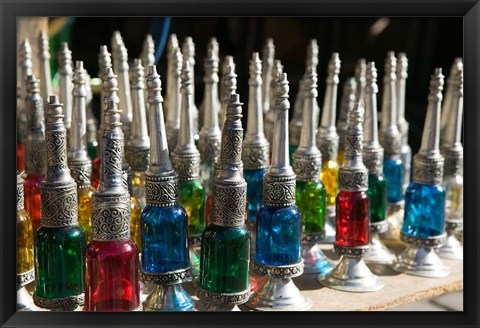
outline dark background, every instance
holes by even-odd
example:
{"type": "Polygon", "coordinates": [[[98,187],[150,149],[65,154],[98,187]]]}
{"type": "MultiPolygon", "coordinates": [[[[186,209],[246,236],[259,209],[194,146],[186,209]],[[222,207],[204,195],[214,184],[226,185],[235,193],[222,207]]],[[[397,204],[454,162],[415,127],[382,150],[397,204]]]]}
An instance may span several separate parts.
{"type": "MultiPolygon", "coordinates": [[[[220,44],[220,59],[225,55],[233,55],[235,60],[238,85],[237,91],[245,105],[248,101],[248,62],[253,51],[261,52],[266,37],[273,37],[276,48],[275,57],[281,60],[290,83],[290,99],[292,104],[297,92],[298,82],[303,74],[307,43],[312,38],[316,38],[319,46],[319,89],[318,103],[322,107],[327,65],[332,52],[339,52],[341,61],[340,83],[337,95],[340,99],[345,79],[354,74],[354,68],[358,58],[363,57],[370,61],[374,61],[378,70],[378,110],[381,110],[383,83],[383,67],[387,51],[406,52],[409,62],[406,96],[406,119],[410,124],[409,141],[414,154],[419,149],[427,103],[429,80],[435,67],[443,67],[443,73],[447,79],[454,57],[463,57],[463,17],[431,18],[427,17],[401,18],[394,17],[386,18],[373,17],[369,18],[326,18],[322,17],[312,18],[255,17],[251,18],[233,17],[172,17],[168,33],[176,33],[181,46],[186,36],[192,36],[196,47],[195,81],[196,85],[196,104],[200,105],[203,95],[203,59],[206,53],[206,46],[210,36],[215,36],[220,44]],[[379,34],[372,33],[372,27],[381,20],[385,27],[379,34]]],[[[119,30],[123,37],[131,61],[140,55],[145,35],[151,32],[157,45],[161,35],[163,18],[132,17],[126,18],[113,18],[82,17],[73,19],[68,39],[74,60],[83,60],[86,68],[92,77],[97,76],[98,70],[97,58],[99,46],[105,44],[110,50],[110,40],[113,30],[119,30]]],[[[166,59],[163,51],[158,63],[158,70],[162,78],[162,83],[166,82],[166,59]]],[[[95,98],[94,114],[99,115],[99,99],[95,98]]],[[[244,123],[247,112],[244,106],[244,123]]]]}

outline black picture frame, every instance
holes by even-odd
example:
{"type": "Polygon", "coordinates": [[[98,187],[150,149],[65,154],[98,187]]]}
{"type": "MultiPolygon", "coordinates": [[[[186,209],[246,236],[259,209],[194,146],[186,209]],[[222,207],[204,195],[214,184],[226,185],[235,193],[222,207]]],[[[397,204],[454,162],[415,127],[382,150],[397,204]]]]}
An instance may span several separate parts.
{"type": "Polygon", "coordinates": [[[0,0],[0,51],[1,79],[0,97],[2,104],[0,112],[1,171],[0,188],[0,207],[2,211],[0,230],[1,245],[0,294],[0,323],[2,327],[98,327],[211,326],[239,327],[244,326],[278,326],[367,327],[405,327],[409,326],[428,327],[476,327],[480,324],[479,287],[479,202],[478,192],[479,132],[479,26],[480,5],[477,0],[420,0],[416,1],[342,0],[278,0],[274,1],[260,0],[156,0],[96,1],[0,0]],[[351,312],[247,313],[243,312],[221,313],[87,313],[15,312],[15,238],[14,229],[16,177],[15,148],[16,69],[16,16],[89,16],[99,16],[328,16],[464,16],[464,116],[465,182],[464,211],[465,215],[464,270],[464,312],[351,312]]]}

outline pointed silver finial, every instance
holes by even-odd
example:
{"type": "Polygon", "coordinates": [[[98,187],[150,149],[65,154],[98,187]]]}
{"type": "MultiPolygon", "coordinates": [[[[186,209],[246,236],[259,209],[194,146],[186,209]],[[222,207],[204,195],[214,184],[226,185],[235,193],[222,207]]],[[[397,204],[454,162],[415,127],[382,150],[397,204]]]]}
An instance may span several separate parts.
{"type": "Polygon", "coordinates": [[[216,37],[211,37],[207,45],[207,57],[209,57],[208,54],[208,50],[212,50],[212,53],[215,57],[219,58],[219,44],[216,37]]]}
{"type": "Polygon", "coordinates": [[[263,121],[262,98],[261,88],[262,86],[262,80],[261,76],[262,72],[262,64],[258,52],[254,52],[250,61],[249,70],[250,70],[249,87],[248,117],[247,130],[243,144],[244,150],[243,148],[242,158],[245,170],[254,170],[267,168],[269,163],[269,144],[264,134],[263,121]]]}
{"type": "Polygon", "coordinates": [[[385,156],[393,156],[400,155],[402,144],[402,136],[397,125],[397,112],[396,89],[396,70],[397,62],[393,51],[388,51],[385,63],[385,70],[383,82],[384,86],[383,90],[382,107],[380,130],[379,137],[380,143],[384,149],[385,156]]]}
{"type": "Polygon", "coordinates": [[[86,116],[87,120],[86,124],[87,136],[87,144],[97,144],[97,120],[93,113],[93,95],[91,87],[91,77],[86,70],[86,84],[85,82],[86,90],[86,116]]]}
{"type": "Polygon", "coordinates": [[[263,65],[262,78],[263,83],[262,86],[262,93],[263,113],[265,114],[270,111],[271,107],[270,100],[271,102],[271,97],[272,99],[270,85],[272,80],[271,71],[274,64],[275,56],[275,49],[274,42],[272,38],[267,38],[264,46],[262,52],[262,61],[263,65]]]}
{"type": "Polygon", "coordinates": [[[366,70],[367,66],[365,58],[360,58],[357,62],[355,69],[356,89],[356,99],[364,103],[365,90],[366,80],[366,70]]]}
{"type": "Polygon", "coordinates": [[[112,49],[113,55],[114,72],[118,77],[118,94],[120,101],[120,105],[122,109],[122,129],[125,135],[125,140],[129,140],[131,134],[133,114],[132,102],[129,75],[128,52],[126,48],[123,43],[116,46],[118,47],[112,49]]]}
{"type": "Polygon", "coordinates": [[[215,162],[220,154],[221,132],[218,121],[219,106],[218,97],[218,86],[219,78],[218,74],[219,66],[219,60],[217,55],[217,51],[210,46],[207,51],[207,56],[204,61],[204,65],[205,75],[203,80],[205,84],[203,110],[203,126],[200,132],[199,141],[199,149],[202,161],[209,162],[215,162]]]}
{"type": "Polygon", "coordinates": [[[27,129],[26,139],[24,145],[24,164],[26,173],[30,175],[44,175],[46,171],[45,133],[44,135],[45,128],[44,103],[40,95],[39,82],[34,75],[28,75],[26,81],[26,92],[25,105],[27,129]]]}
{"type": "Polygon", "coordinates": [[[190,63],[190,72],[191,76],[190,78],[192,82],[191,87],[192,91],[192,123],[193,123],[192,127],[194,135],[198,133],[199,129],[199,111],[195,103],[195,72],[194,74],[195,68],[195,45],[192,37],[186,37],[182,46],[182,53],[184,60],[188,60],[190,63]]]}
{"type": "Polygon", "coordinates": [[[226,62],[230,63],[226,66],[225,72],[223,75],[221,81],[222,86],[223,84],[222,104],[222,108],[221,112],[222,114],[220,123],[222,127],[226,118],[226,110],[227,104],[230,98],[230,95],[236,92],[237,86],[237,75],[235,72],[235,65],[230,62],[233,61],[233,57],[231,59],[226,57],[226,62]]]}
{"type": "Polygon", "coordinates": [[[171,54],[176,48],[179,48],[179,44],[177,36],[175,33],[171,33],[168,40],[167,47],[167,56],[171,54]]]}
{"type": "Polygon", "coordinates": [[[303,118],[299,148],[293,153],[293,168],[298,181],[317,181],[320,177],[320,173],[322,161],[320,150],[316,147],[316,124],[312,118],[314,114],[315,110],[316,99],[318,95],[317,88],[317,74],[314,65],[311,65],[307,67],[304,77],[303,90],[303,107],[303,118]]]}
{"type": "Polygon", "coordinates": [[[50,68],[50,62],[49,41],[46,31],[42,30],[38,39],[39,43],[39,51],[40,73],[40,85],[41,95],[45,102],[49,99],[48,98],[52,93],[51,79],[50,68]]]}
{"type": "Polygon", "coordinates": [[[18,132],[19,138],[18,142],[23,144],[25,139],[27,138],[27,115],[24,101],[27,95],[26,88],[26,84],[27,76],[33,74],[32,67],[32,51],[31,47],[27,38],[21,42],[18,50],[20,70],[20,74],[17,81],[17,87],[19,91],[19,96],[20,98],[17,107],[18,132]]]}
{"type": "Polygon", "coordinates": [[[144,68],[143,68],[141,59],[134,59],[131,78],[131,90],[133,110],[132,127],[130,138],[127,142],[125,148],[125,158],[133,171],[144,172],[148,169],[149,159],[150,141],[148,133],[144,94],[145,87],[144,78],[144,68]]]}
{"type": "Polygon", "coordinates": [[[143,44],[142,55],[142,60],[145,72],[148,72],[148,67],[155,64],[155,46],[154,41],[151,34],[147,34],[143,44]]]}
{"type": "Polygon", "coordinates": [[[452,116],[451,112],[453,107],[456,106],[452,102],[454,91],[456,88],[454,80],[456,75],[458,74],[458,71],[463,70],[463,61],[461,57],[456,57],[450,69],[449,77],[447,80],[447,85],[445,93],[445,96],[442,107],[441,122],[440,124],[441,132],[440,140],[442,144],[445,142],[446,132],[446,128],[450,119],[452,116]]]}
{"type": "MultiPolygon", "coordinates": [[[[107,45],[100,45],[100,51],[98,56],[98,60],[99,70],[98,77],[103,80],[103,76],[106,75],[109,68],[112,68],[112,62],[111,55],[108,51],[107,45]]],[[[106,102],[104,102],[105,95],[102,87],[100,97],[101,95],[101,99],[100,103],[101,107],[100,116],[100,121],[99,128],[97,134],[97,141],[101,139],[103,132],[103,125],[104,113],[106,109],[106,102]]],[[[99,151],[101,151],[101,147],[98,147],[99,151]]]]}
{"type": "Polygon", "coordinates": [[[277,77],[283,73],[283,66],[280,60],[275,60],[271,70],[270,71],[270,89],[269,93],[270,97],[270,102],[269,100],[270,108],[265,119],[265,127],[264,132],[267,139],[271,148],[273,144],[274,128],[274,123],[276,100],[276,89],[277,77]]]}
{"type": "Polygon", "coordinates": [[[170,72],[167,81],[167,102],[166,129],[169,151],[172,153],[178,142],[178,136],[180,125],[181,101],[181,94],[180,92],[181,80],[180,76],[183,63],[183,59],[179,47],[173,49],[169,57],[170,72]]]}
{"type": "Polygon", "coordinates": [[[318,58],[319,50],[318,44],[316,39],[311,39],[308,44],[307,49],[307,53],[305,65],[306,67],[313,66],[314,70],[316,70],[319,62],[318,58]]]}
{"type": "Polygon", "coordinates": [[[322,159],[324,163],[330,160],[337,160],[339,137],[336,131],[336,106],[337,90],[339,81],[338,76],[341,64],[338,53],[333,53],[328,66],[328,75],[326,81],[326,88],[323,107],[321,120],[317,136],[317,143],[322,153],[322,159]]]}
{"type": "Polygon", "coordinates": [[[339,115],[337,122],[337,133],[339,136],[339,151],[344,151],[345,139],[345,135],[348,124],[348,113],[353,109],[355,104],[356,90],[357,85],[355,77],[349,77],[345,82],[343,87],[342,98],[341,96],[339,115]]]}
{"type": "Polygon", "coordinates": [[[397,111],[397,125],[400,132],[402,136],[402,144],[408,144],[408,133],[409,125],[405,118],[405,96],[406,80],[408,76],[408,59],[405,52],[401,52],[398,54],[397,65],[397,78],[396,89],[397,111]]]}
{"type": "Polygon", "coordinates": [[[62,42],[58,54],[59,69],[58,69],[60,76],[60,100],[63,104],[65,129],[70,130],[72,119],[72,94],[71,92],[73,87],[72,85],[73,77],[72,56],[72,52],[69,50],[67,42],[62,42]]]}

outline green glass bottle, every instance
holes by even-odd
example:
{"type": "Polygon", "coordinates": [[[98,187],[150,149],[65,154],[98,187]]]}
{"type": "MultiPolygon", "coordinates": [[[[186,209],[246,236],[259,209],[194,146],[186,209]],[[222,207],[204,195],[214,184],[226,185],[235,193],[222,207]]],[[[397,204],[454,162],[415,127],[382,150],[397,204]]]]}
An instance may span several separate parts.
{"type": "Polygon", "coordinates": [[[212,216],[212,223],[205,228],[202,237],[200,265],[200,273],[197,283],[197,295],[204,304],[221,307],[226,305],[233,306],[245,303],[248,299],[250,294],[249,277],[250,247],[250,234],[246,225],[246,209],[247,183],[243,177],[241,156],[243,131],[241,123],[241,105],[238,94],[232,94],[227,106],[226,118],[222,134],[222,149],[220,157],[220,165],[219,174],[214,177],[212,216]]]}
{"type": "Polygon", "coordinates": [[[46,177],[41,186],[42,221],[35,238],[35,255],[36,285],[33,297],[34,303],[39,307],[54,310],[73,310],[84,302],[84,255],[86,244],[84,229],[78,225],[77,186],[67,166],[66,137],[66,131],[63,121],[62,107],[56,96],[51,96],[47,108],[46,146],[47,152],[47,163],[48,167],[46,177]]]}
{"type": "Polygon", "coordinates": [[[369,182],[369,187],[367,192],[370,199],[370,223],[378,223],[383,221],[387,218],[386,213],[386,207],[387,203],[386,196],[386,181],[383,175],[369,174],[368,180],[369,182]]]}

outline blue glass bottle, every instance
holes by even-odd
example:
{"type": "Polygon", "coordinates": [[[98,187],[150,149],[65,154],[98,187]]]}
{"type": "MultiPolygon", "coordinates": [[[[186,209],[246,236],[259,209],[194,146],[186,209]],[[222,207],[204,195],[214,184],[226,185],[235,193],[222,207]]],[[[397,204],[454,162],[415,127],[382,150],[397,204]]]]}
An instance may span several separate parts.
{"type": "Polygon", "coordinates": [[[394,158],[385,157],[383,169],[385,178],[387,183],[387,203],[397,203],[403,200],[403,185],[405,170],[405,166],[400,157],[392,157],[394,158]]]}
{"type": "Polygon", "coordinates": [[[441,235],[444,231],[445,191],[441,185],[426,185],[412,182],[407,189],[405,199],[404,222],[401,231],[408,236],[424,238],[441,235]]]}
{"type": "Polygon", "coordinates": [[[187,229],[188,224],[186,211],[179,205],[164,208],[160,207],[155,207],[147,205],[142,212],[141,221],[141,230],[142,246],[145,245],[142,250],[142,260],[141,267],[144,272],[168,272],[186,268],[190,265],[188,252],[187,229]]]}
{"type": "Polygon", "coordinates": [[[268,170],[268,167],[263,169],[253,170],[244,170],[244,177],[247,183],[247,189],[248,211],[248,224],[255,224],[258,210],[263,206],[263,178],[265,174],[268,170]]]}

